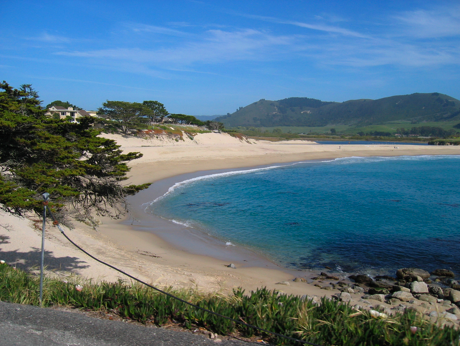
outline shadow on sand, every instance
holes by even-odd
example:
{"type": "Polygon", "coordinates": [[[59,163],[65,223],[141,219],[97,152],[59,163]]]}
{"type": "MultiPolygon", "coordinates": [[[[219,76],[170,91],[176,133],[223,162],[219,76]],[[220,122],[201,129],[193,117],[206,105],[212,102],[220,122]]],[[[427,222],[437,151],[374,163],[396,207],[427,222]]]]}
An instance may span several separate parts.
{"type": "MultiPolygon", "coordinates": [[[[22,252],[18,250],[10,251],[3,251],[1,247],[2,244],[9,244],[9,237],[4,235],[0,235],[0,260],[3,260],[10,265],[29,272],[39,269],[41,258],[41,249],[37,248],[32,248],[33,250],[26,252],[22,252]]],[[[87,268],[90,266],[85,263],[87,262],[81,260],[76,257],[64,256],[66,257],[55,257],[51,251],[47,251],[45,246],[45,261],[44,259],[45,268],[49,271],[59,271],[72,272],[75,270],[87,268]]]]}

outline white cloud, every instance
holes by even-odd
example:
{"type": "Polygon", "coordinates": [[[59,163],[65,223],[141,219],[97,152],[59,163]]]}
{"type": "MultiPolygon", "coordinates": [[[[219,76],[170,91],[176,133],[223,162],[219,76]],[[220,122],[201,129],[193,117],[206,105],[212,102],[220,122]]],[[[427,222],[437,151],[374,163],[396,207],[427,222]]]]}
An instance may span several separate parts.
{"type": "Polygon", "coordinates": [[[403,25],[403,33],[419,38],[426,38],[449,37],[460,36],[460,5],[445,7],[432,10],[418,10],[405,12],[394,17],[398,21],[403,25]]]}
{"type": "Polygon", "coordinates": [[[209,30],[205,34],[201,39],[184,43],[175,47],[162,47],[155,49],[133,48],[118,48],[101,50],[66,52],[58,52],[59,55],[73,56],[91,58],[121,60],[143,63],[148,63],[172,65],[188,65],[196,63],[218,63],[223,61],[260,60],[266,59],[267,52],[275,53],[278,46],[288,46],[292,44],[294,38],[286,36],[277,36],[251,29],[237,31],[209,30]]]}
{"type": "Polygon", "coordinates": [[[141,33],[143,32],[163,35],[176,36],[182,37],[183,36],[189,36],[190,34],[186,32],[169,28],[167,27],[157,26],[142,24],[134,24],[130,23],[132,24],[126,24],[126,25],[130,30],[134,32],[141,33]]]}
{"type": "MultiPolygon", "coordinates": [[[[133,23],[125,24],[131,35],[146,33],[155,35],[156,40],[138,43],[135,39],[119,47],[105,49],[66,51],[62,50],[56,54],[62,56],[88,58],[94,64],[98,64],[118,70],[129,68],[129,72],[160,76],[167,70],[172,73],[183,71],[203,74],[207,71],[204,65],[209,64],[218,65],[228,62],[255,61],[278,61],[283,64],[292,59],[319,67],[330,66],[341,66],[357,68],[368,68],[387,65],[418,68],[460,64],[460,45],[456,36],[460,35],[460,5],[457,11],[449,11],[445,8],[433,10],[417,10],[386,17],[387,26],[381,23],[386,21],[380,17],[380,24],[372,27],[372,36],[353,30],[332,24],[330,20],[320,20],[324,15],[314,23],[250,15],[237,15],[273,23],[289,26],[289,34],[274,34],[275,27],[268,31],[253,29],[217,29],[202,31],[204,26],[194,27],[194,33],[159,26],[133,23]]],[[[53,37],[43,36],[51,41],[53,37]]],[[[359,27],[360,23],[354,23],[355,27],[359,27]]],[[[189,24],[182,22],[182,27],[189,24]]]]}
{"type": "Polygon", "coordinates": [[[61,36],[53,35],[51,35],[46,32],[45,32],[40,35],[40,36],[26,38],[29,40],[31,40],[38,41],[48,43],[67,43],[71,41],[69,38],[61,36]]]}
{"type": "MultiPolygon", "coordinates": [[[[338,26],[333,26],[319,23],[313,24],[315,23],[310,23],[295,21],[287,20],[271,17],[262,16],[256,15],[241,15],[250,18],[258,19],[263,21],[272,22],[274,23],[291,25],[304,28],[328,33],[333,34],[339,34],[345,36],[349,36],[363,38],[368,38],[368,36],[355,31],[343,28],[338,26]]],[[[320,16],[319,19],[323,19],[320,16]]]]}

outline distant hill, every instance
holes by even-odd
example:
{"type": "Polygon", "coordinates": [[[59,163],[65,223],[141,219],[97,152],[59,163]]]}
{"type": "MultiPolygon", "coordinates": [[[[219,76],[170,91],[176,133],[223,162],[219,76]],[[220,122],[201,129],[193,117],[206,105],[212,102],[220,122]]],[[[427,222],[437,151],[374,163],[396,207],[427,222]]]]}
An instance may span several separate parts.
{"type": "Polygon", "coordinates": [[[240,126],[251,127],[297,126],[320,127],[330,125],[344,125],[361,126],[381,124],[398,121],[404,121],[414,123],[429,122],[460,121],[460,101],[447,95],[436,93],[414,93],[416,94],[395,96],[374,100],[367,99],[353,100],[342,102],[326,102],[314,99],[297,97],[274,101],[262,99],[238,110],[234,113],[219,117],[214,120],[224,123],[227,128],[240,126]]]}
{"type": "Polygon", "coordinates": [[[214,120],[215,118],[222,117],[222,115],[213,115],[209,116],[201,115],[195,115],[194,117],[199,120],[204,122],[214,120]]]}

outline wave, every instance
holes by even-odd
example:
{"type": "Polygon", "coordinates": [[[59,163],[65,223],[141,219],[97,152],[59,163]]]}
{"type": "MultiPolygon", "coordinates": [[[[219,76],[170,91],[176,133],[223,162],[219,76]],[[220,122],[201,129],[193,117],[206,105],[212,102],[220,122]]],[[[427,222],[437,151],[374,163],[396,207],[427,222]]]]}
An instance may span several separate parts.
{"type": "Polygon", "coordinates": [[[380,156],[366,157],[354,156],[350,157],[338,158],[330,160],[320,161],[326,163],[348,164],[359,163],[370,163],[388,161],[426,161],[430,160],[453,159],[460,159],[460,155],[419,155],[417,156],[392,156],[388,157],[380,156]]]}
{"type": "MultiPolygon", "coordinates": [[[[166,193],[158,197],[151,202],[145,203],[146,207],[146,212],[148,207],[174,192],[176,189],[184,187],[189,184],[200,181],[209,180],[236,175],[256,173],[260,174],[265,171],[303,164],[313,164],[318,161],[312,160],[313,161],[306,160],[308,161],[302,161],[286,164],[257,168],[225,172],[206,175],[193,178],[178,182],[171,186],[166,193]]],[[[349,164],[360,163],[370,163],[386,161],[395,161],[399,160],[410,161],[435,160],[444,159],[460,159],[460,155],[421,155],[417,156],[392,156],[388,157],[378,156],[365,157],[355,156],[331,159],[332,160],[325,160],[319,161],[322,163],[349,164]]]]}
{"type": "MultiPolygon", "coordinates": [[[[146,205],[150,206],[160,200],[172,193],[177,189],[198,181],[210,180],[223,177],[253,173],[265,171],[288,166],[286,165],[275,165],[273,166],[243,170],[232,171],[201,176],[193,178],[178,182],[171,186],[165,194],[157,198],[151,202],[146,205]]],[[[293,163],[296,164],[298,163],[293,163]]]]}

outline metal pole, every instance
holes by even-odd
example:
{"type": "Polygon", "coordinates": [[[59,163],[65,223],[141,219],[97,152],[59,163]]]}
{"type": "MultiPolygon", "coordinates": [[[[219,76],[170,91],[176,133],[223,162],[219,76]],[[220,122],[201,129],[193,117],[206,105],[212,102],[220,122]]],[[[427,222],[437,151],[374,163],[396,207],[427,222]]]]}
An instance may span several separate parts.
{"type": "Polygon", "coordinates": [[[45,193],[42,195],[44,200],[43,205],[44,205],[43,216],[42,238],[41,258],[40,273],[40,306],[42,306],[43,300],[43,280],[44,260],[44,249],[45,235],[46,215],[46,209],[48,204],[49,194],[50,193],[45,193]]]}

